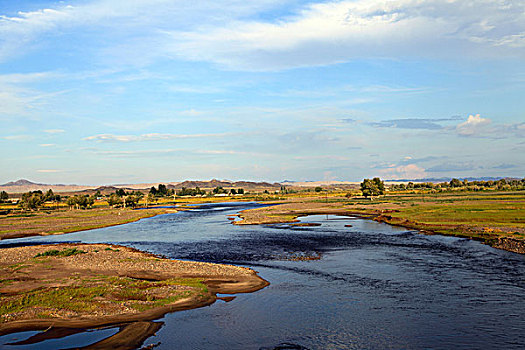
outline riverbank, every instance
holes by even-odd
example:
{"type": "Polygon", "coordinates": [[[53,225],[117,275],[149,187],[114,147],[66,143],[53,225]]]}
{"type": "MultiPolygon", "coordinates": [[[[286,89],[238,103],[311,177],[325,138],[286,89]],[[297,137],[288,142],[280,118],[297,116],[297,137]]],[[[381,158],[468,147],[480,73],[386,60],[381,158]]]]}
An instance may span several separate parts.
{"type": "MultiPolygon", "coordinates": [[[[57,328],[82,329],[157,319],[170,312],[195,308],[211,304],[217,300],[217,293],[231,294],[252,292],[268,286],[268,282],[261,278],[251,269],[236,266],[165,259],[127,247],[102,244],[58,244],[8,248],[2,249],[0,257],[0,335],[29,330],[40,330],[57,328]]],[[[126,341],[135,342],[143,333],[131,332],[126,341]]],[[[156,328],[149,323],[147,327],[156,328]]]]}
{"type": "Polygon", "coordinates": [[[177,209],[163,208],[154,208],[135,210],[128,208],[98,208],[86,210],[67,210],[30,212],[14,215],[0,216],[0,240],[37,236],[55,235],[94,229],[118,225],[133,222],[158,215],[177,212],[177,209]]]}
{"type": "Polygon", "coordinates": [[[525,193],[502,193],[473,193],[422,195],[413,194],[384,196],[371,201],[358,198],[332,198],[328,199],[316,198],[297,200],[278,205],[242,211],[238,215],[241,219],[231,223],[238,225],[288,223],[296,223],[301,216],[320,214],[329,214],[364,217],[394,225],[416,230],[425,234],[438,234],[462,237],[478,240],[493,247],[525,255],[525,193]]]}

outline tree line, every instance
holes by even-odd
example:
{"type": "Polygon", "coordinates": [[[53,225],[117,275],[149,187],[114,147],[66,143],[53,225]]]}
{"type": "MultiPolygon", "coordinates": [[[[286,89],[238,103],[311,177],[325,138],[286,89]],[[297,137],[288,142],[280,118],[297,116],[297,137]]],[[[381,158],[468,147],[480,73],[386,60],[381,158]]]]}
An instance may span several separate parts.
{"type": "Polygon", "coordinates": [[[472,191],[497,190],[501,191],[514,190],[525,190],[525,178],[520,180],[516,179],[509,180],[505,179],[482,181],[477,180],[475,181],[469,181],[466,179],[462,180],[454,178],[448,182],[434,183],[431,182],[419,183],[408,182],[407,184],[392,184],[389,189],[396,191],[401,191],[419,189],[427,189],[437,191],[465,190],[472,191]]]}
{"type": "MultiPolygon", "coordinates": [[[[92,208],[97,199],[105,199],[110,207],[130,207],[134,208],[138,205],[139,201],[144,200],[146,207],[162,198],[173,196],[199,196],[219,194],[229,194],[231,195],[244,194],[244,189],[225,189],[221,187],[217,187],[212,190],[207,192],[197,187],[193,189],[184,187],[178,191],[168,188],[163,184],[159,184],[158,187],[151,187],[147,195],[140,191],[130,191],[120,188],[113,193],[105,195],[98,191],[92,195],[86,194],[80,194],[62,197],[56,194],[50,189],[45,193],[40,190],[25,192],[16,204],[23,210],[37,210],[42,207],[47,203],[56,204],[58,209],[59,203],[65,202],[70,209],[83,209],[92,208]]],[[[9,201],[9,196],[7,192],[1,190],[0,195],[0,203],[9,201]]]]}

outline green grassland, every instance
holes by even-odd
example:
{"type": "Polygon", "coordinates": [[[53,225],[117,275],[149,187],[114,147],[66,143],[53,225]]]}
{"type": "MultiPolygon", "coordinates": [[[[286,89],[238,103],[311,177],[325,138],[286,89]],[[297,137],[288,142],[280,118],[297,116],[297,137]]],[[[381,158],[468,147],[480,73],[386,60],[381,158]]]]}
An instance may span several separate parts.
{"type": "MultiPolygon", "coordinates": [[[[154,308],[174,303],[176,301],[196,294],[203,295],[208,292],[207,288],[200,279],[190,278],[179,278],[160,281],[148,281],[122,277],[100,275],[90,279],[86,278],[70,286],[63,286],[59,288],[42,288],[13,296],[3,297],[0,301],[0,315],[5,315],[23,312],[29,309],[38,310],[37,318],[50,317],[59,310],[76,314],[110,309],[114,307],[120,308],[124,305],[129,308],[139,311],[144,311],[154,308]],[[169,289],[169,293],[160,289],[169,289]]],[[[1,283],[11,282],[6,280],[1,283]]]]}

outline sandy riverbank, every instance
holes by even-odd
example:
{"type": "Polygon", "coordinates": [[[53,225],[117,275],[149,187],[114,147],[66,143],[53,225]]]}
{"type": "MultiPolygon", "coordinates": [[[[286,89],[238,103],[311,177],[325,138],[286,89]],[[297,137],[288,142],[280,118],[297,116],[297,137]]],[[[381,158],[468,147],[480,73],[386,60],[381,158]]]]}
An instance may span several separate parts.
{"type": "MultiPolygon", "coordinates": [[[[209,305],[217,300],[217,293],[231,294],[253,292],[270,284],[250,269],[228,265],[171,260],[162,258],[126,247],[101,244],[60,244],[10,248],[1,249],[0,260],[0,335],[28,330],[61,329],[82,329],[157,319],[167,313],[209,305]]],[[[114,336],[114,341],[137,343],[145,333],[131,331],[133,337],[114,336]]],[[[141,325],[126,325],[123,329],[142,327],[154,332],[156,327],[154,323],[148,322],[141,325]]]]}

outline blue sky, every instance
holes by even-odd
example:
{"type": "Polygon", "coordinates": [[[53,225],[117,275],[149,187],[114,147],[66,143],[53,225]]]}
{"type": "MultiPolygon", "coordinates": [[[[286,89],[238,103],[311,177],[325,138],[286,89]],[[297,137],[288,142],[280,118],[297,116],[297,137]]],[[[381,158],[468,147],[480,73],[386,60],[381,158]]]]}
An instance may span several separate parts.
{"type": "Polygon", "coordinates": [[[0,0],[0,111],[1,183],[24,177],[38,182],[96,184],[151,182],[217,178],[235,180],[338,180],[359,181],[365,177],[379,176],[388,179],[432,177],[525,176],[525,3],[521,1],[445,1],[387,0],[327,1],[263,0],[252,2],[234,0],[193,2],[170,0],[20,1],[0,0]]]}

